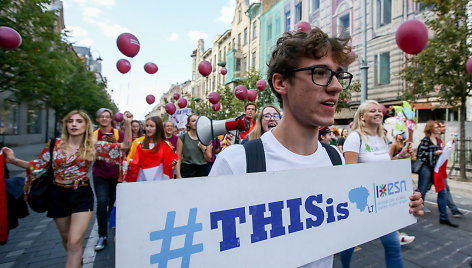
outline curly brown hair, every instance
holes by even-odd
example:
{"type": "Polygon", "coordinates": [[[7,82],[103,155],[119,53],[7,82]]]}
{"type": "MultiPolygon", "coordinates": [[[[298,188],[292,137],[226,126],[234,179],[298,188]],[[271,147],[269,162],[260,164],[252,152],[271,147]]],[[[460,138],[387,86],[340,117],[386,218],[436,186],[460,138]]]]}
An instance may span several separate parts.
{"type": "Polygon", "coordinates": [[[344,38],[330,37],[319,28],[315,27],[309,32],[298,31],[286,32],[278,39],[270,60],[268,64],[267,78],[272,91],[277,98],[281,108],[283,108],[283,104],[281,96],[273,87],[272,78],[275,73],[283,74],[290,82],[294,74],[290,71],[299,67],[298,63],[301,58],[305,58],[321,59],[330,51],[335,62],[343,66],[347,65],[349,58],[348,54],[351,49],[349,45],[350,37],[344,38]]]}

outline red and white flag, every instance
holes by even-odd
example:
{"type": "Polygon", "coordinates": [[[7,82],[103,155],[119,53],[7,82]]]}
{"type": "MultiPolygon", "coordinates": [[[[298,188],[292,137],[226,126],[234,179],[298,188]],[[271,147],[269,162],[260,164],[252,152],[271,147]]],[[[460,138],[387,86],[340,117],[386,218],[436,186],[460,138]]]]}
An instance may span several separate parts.
{"type": "Polygon", "coordinates": [[[142,149],[142,143],[138,145],[135,156],[129,164],[125,179],[127,182],[146,181],[153,181],[165,179],[173,179],[173,167],[172,163],[174,160],[178,160],[178,157],[171,147],[163,140],[160,144],[156,145],[151,149],[142,149]]]}
{"type": "Polygon", "coordinates": [[[0,243],[5,242],[8,238],[8,222],[7,207],[6,188],[4,174],[4,159],[5,153],[4,155],[0,149],[0,243]]]}
{"type": "Polygon", "coordinates": [[[453,146],[454,140],[450,140],[445,146],[443,150],[441,155],[439,157],[434,170],[434,183],[436,192],[438,192],[446,188],[445,179],[448,177],[447,172],[447,165],[448,159],[450,155],[453,150],[453,146]]]}

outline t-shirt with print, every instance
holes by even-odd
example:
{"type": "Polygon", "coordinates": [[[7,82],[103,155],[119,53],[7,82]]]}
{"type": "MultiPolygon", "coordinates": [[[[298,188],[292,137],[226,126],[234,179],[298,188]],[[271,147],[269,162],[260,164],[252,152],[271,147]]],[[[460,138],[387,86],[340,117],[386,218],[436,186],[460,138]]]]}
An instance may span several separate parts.
{"type": "Polygon", "coordinates": [[[343,152],[354,152],[359,154],[358,163],[365,163],[386,161],[391,160],[389,155],[389,151],[388,147],[386,143],[383,139],[378,136],[367,136],[367,142],[362,141],[362,143],[358,132],[352,132],[346,139],[343,146],[343,152]]]}
{"type": "MultiPolygon", "coordinates": [[[[270,130],[262,135],[261,138],[263,144],[267,171],[275,171],[316,167],[333,166],[325,148],[318,141],[318,147],[315,153],[306,156],[297,154],[292,152],[279,143],[270,130]]],[[[215,176],[235,174],[242,174],[246,173],[246,158],[244,146],[236,144],[229,147],[222,151],[218,156],[210,172],[209,176],[215,176]]],[[[303,268],[324,267],[322,268],[332,267],[333,261],[333,256],[329,256],[324,258],[302,266],[303,268]]],[[[343,163],[345,163],[344,159],[338,150],[343,163]]]]}

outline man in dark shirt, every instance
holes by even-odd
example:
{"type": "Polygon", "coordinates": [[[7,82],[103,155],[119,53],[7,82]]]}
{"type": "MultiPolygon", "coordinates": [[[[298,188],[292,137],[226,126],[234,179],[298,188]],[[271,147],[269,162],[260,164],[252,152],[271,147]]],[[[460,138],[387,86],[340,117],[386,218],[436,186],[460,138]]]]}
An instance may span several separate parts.
{"type": "MultiPolygon", "coordinates": [[[[93,169],[94,188],[97,200],[97,209],[96,211],[98,226],[99,239],[95,248],[96,251],[102,251],[107,241],[108,219],[116,198],[116,187],[119,175],[119,166],[114,164],[109,164],[102,160],[96,160],[93,169]]],[[[96,120],[100,127],[94,133],[95,138],[99,141],[101,140],[114,143],[119,142],[123,142],[124,137],[124,133],[113,126],[113,114],[111,110],[106,108],[101,108],[96,113],[96,120]]]]}

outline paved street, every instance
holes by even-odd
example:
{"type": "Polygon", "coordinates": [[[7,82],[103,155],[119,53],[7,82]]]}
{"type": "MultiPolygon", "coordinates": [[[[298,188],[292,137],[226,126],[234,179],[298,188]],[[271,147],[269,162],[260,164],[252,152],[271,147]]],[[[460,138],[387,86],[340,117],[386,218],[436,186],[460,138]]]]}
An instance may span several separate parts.
{"type": "MultiPolygon", "coordinates": [[[[439,224],[438,208],[435,204],[436,193],[432,189],[426,196],[426,206],[433,211],[419,219],[417,224],[408,227],[401,231],[416,236],[416,240],[411,244],[402,247],[405,267],[461,267],[468,268],[468,262],[472,260],[472,212],[461,218],[451,217],[451,221],[459,224],[460,228],[453,228],[439,224]]],[[[41,214],[30,212],[30,216],[24,219],[20,219],[19,227],[10,232],[8,244],[0,246],[0,268],[19,267],[64,267],[66,254],[62,246],[60,237],[53,219],[46,218],[45,213],[41,214]]],[[[98,238],[95,218],[93,218],[85,237],[84,246],[84,267],[114,267],[114,248],[113,237],[110,237],[107,247],[103,251],[96,253],[93,248],[98,238]]],[[[378,238],[357,248],[352,260],[352,267],[385,267],[383,248],[378,238]]],[[[450,181],[449,186],[456,202],[461,208],[472,211],[472,183],[450,181]]],[[[16,155],[21,159],[28,160],[33,159],[41,150],[44,145],[29,145],[15,148],[16,155]]],[[[339,256],[335,255],[334,267],[341,267],[339,256]]],[[[22,171],[18,169],[12,169],[13,175],[21,175],[22,171]]]]}

